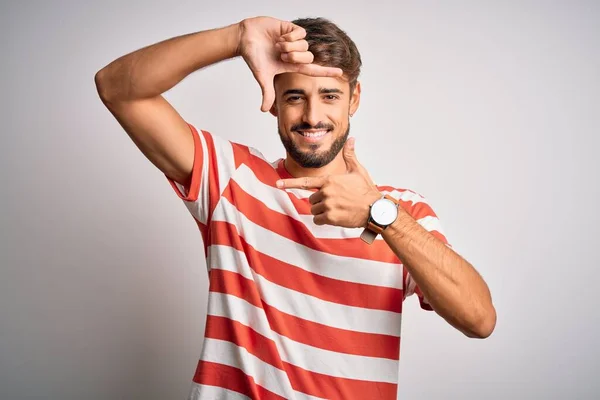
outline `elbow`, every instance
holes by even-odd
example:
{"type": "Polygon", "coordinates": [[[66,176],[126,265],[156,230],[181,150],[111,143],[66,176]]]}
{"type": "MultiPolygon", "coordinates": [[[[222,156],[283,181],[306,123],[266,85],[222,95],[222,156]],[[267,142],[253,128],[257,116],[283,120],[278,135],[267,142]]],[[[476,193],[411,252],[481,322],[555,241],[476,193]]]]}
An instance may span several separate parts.
{"type": "Polygon", "coordinates": [[[109,78],[105,67],[96,73],[94,77],[94,80],[97,92],[102,102],[106,105],[110,104],[111,98],[111,94],[110,87],[108,83],[109,78]]]}
{"type": "Polygon", "coordinates": [[[495,328],[497,319],[497,315],[494,306],[490,305],[489,309],[482,313],[475,323],[466,331],[462,331],[465,335],[471,338],[481,339],[485,339],[489,337],[493,332],[495,328]]]}

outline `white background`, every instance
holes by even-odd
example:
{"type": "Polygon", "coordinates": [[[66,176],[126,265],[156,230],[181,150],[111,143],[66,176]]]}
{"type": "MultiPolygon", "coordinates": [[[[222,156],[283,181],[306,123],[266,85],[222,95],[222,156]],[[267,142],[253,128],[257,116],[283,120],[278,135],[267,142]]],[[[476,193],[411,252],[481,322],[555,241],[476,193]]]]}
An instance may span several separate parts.
{"type": "MultiPolygon", "coordinates": [[[[0,108],[2,128],[0,142],[0,399],[180,399],[186,396],[201,348],[208,285],[200,235],[194,222],[161,173],[145,159],[98,99],[93,80],[96,71],[120,55],[172,36],[226,25],[250,16],[269,15],[287,20],[318,15],[332,19],[354,39],[364,59],[362,105],[351,124],[359,158],[378,183],[410,188],[427,197],[442,220],[449,240],[482,274],[490,286],[498,314],[497,331],[486,341],[465,338],[435,314],[419,310],[416,298],[408,299],[403,324],[400,399],[592,399],[600,395],[598,301],[600,166],[596,153],[600,144],[600,2],[588,1],[422,1],[406,2],[276,1],[192,1],[3,2],[0,8],[0,108]]],[[[240,58],[195,73],[166,95],[188,121],[223,137],[259,148],[270,160],[284,156],[273,116],[260,113],[260,89],[240,58]]]]}

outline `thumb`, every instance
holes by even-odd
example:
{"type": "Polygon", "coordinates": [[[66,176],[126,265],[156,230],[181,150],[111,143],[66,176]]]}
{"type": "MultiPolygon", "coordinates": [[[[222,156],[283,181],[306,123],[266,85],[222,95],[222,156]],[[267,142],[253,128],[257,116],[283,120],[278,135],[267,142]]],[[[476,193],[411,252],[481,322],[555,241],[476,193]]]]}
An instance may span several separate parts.
{"type": "Polygon", "coordinates": [[[343,157],[345,161],[347,168],[348,172],[354,172],[360,169],[360,165],[358,161],[354,150],[355,144],[355,137],[350,137],[346,142],[343,151],[343,157]]]}
{"type": "Polygon", "coordinates": [[[270,110],[275,100],[275,93],[273,83],[273,77],[265,76],[264,75],[256,78],[260,86],[262,94],[262,100],[261,111],[266,112],[270,110]]]}
{"type": "Polygon", "coordinates": [[[347,140],[343,150],[343,155],[347,168],[347,172],[351,173],[355,172],[358,173],[368,180],[371,184],[375,184],[372,178],[368,172],[359,162],[356,156],[355,149],[355,138],[352,137],[347,140]]]}

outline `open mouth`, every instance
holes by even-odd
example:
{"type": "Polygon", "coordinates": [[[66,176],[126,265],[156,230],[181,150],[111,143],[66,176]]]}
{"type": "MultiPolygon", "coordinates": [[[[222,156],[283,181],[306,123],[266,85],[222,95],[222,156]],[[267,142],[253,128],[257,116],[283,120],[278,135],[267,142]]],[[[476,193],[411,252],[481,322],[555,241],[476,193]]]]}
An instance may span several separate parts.
{"type": "Polygon", "coordinates": [[[297,130],[296,133],[303,137],[305,141],[312,142],[317,142],[321,140],[325,137],[330,133],[330,130],[306,130],[308,131],[297,130]]]}

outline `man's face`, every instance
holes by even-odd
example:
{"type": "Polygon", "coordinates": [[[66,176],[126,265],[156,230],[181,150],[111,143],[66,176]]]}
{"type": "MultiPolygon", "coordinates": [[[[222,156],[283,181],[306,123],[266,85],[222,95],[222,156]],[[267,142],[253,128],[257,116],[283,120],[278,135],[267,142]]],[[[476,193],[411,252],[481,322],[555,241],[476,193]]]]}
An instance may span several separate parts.
{"type": "Polygon", "coordinates": [[[290,156],[301,166],[305,168],[318,168],[326,165],[332,161],[343,147],[349,133],[349,114],[354,112],[358,105],[359,85],[354,91],[354,97],[350,91],[349,83],[343,79],[324,77],[312,77],[297,73],[286,73],[277,76],[275,80],[276,102],[271,112],[278,118],[278,131],[283,144],[290,156]]]}

